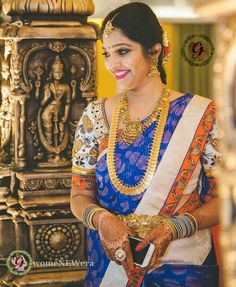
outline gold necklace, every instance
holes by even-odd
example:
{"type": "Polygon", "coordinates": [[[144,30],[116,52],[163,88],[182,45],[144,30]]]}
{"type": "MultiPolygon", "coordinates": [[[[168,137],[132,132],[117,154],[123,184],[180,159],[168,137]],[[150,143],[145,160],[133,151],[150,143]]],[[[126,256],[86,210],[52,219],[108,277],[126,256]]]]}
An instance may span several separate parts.
{"type": "MultiPolygon", "coordinates": [[[[163,92],[158,105],[158,117],[159,119],[156,125],[148,163],[147,168],[141,180],[136,184],[132,186],[122,183],[117,174],[115,164],[115,146],[117,138],[117,132],[119,127],[119,123],[121,116],[121,109],[123,108],[123,104],[120,99],[116,104],[114,108],[110,129],[108,143],[107,161],[108,171],[111,181],[115,188],[122,193],[126,195],[135,195],[139,194],[145,190],[151,181],[154,175],[156,167],[160,146],[169,109],[169,97],[168,99],[169,91],[164,88],[165,92],[163,92]]],[[[153,121],[150,120],[150,126],[153,121]]]]}
{"type": "Polygon", "coordinates": [[[164,84],[163,87],[160,98],[158,100],[154,110],[152,113],[144,123],[142,123],[139,119],[132,121],[129,116],[128,107],[128,100],[127,96],[125,92],[124,93],[120,100],[122,106],[120,111],[121,113],[121,118],[123,122],[124,126],[124,127],[121,133],[121,138],[126,144],[130,144],[134,142],[146,128],[148,128],[152,123],[158,119],[158,115],[160,112],[160,102],[162,101],[162,97],[166,92],[166,87],[164,84]]]}

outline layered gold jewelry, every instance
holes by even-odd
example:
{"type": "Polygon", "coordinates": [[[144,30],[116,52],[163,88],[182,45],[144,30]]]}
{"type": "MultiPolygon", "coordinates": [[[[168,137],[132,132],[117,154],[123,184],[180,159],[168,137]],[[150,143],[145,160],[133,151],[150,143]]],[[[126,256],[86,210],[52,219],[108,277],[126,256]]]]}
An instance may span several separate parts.
{"type": "Polygon", "coordinates": [[[126,107],[124,103],[127,97],[125,93],[121,96],[121,100],[116,103],[112,117],[111,123],[108,143],[107,162],[109,175],[112,183],[117,190],[124,194],[129,195],[135,195],[139,194],[145,190],[151,181],[154,175],[155,171],[162,138],[163,137],[164,129],[169,109],[169,97],[168,99],[169,92],[164,85],[163,91],[157,103],[156,107],[154,111],[146,122],[137,124],[136,120],[134,126],[131,120],[127,120],[126,107]],[[156,125],[152,144],[147,167],[143,177],[138,183],[132,186],[124,184],[118,177],[116,170],[115,163],[115,147],[120,119],[123,119],[126,118],[126,125],[122,133],[122,137],[124,141],[129,142],[134,140],[148,127],[155,121],[157,121],[156,125]],[[133,125],[137,130],[133,130],[129,127],[133,125]]]}
{"type": "Polygon", "coordinates": [[[126,93],[122,96],[120,100],[121,104],[121,109],[120,111],[121,115],[121,119],[124,125],[124,128],[121,133],[121,137],[124,142],[128,144],[130,144],[136,140],[145,129],[149,127],[152,123],[159,119],[160,115],[160,113],[162,110],[162,98],[166,96],[166,87],[164,84],[163,87],[160,98],[157,102],[155,109],[145,122],[143,124],[139,119],[132,121],[130,119],[128,109],[128,101],[126,93]]]}

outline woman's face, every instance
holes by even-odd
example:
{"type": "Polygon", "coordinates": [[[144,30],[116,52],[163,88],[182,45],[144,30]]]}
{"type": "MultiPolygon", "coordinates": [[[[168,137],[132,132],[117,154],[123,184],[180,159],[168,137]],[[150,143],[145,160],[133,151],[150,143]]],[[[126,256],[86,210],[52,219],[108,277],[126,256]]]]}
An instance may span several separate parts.
{"type": "Polygon", "coordinates": [[[133,41],[126,37],[120,30],[115,28],[108,37],[103,36],[103,44],[105,60],[105,65],[108,71],[110,71],[115,78],[117,82],[119,90],[137,90],[145,84],[148,78],[147,75],[150,69],[150,60],[145,56],[143,52],[142,47],[139,43],[133,41]]]}

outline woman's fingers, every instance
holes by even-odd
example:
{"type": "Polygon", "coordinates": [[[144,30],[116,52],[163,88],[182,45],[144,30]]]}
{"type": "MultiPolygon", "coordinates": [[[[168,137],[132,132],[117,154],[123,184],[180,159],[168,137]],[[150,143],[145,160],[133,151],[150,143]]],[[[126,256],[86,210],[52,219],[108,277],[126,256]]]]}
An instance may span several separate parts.
{"type": "Polygon", "coordinates": [[[139,251],[146,247],[150,243],[154,244],[155,245],[155,249],[153,255],[147,268],[147,269],[151,269],[152,268],[158,263],[159,259],[159,258],[163,256],[171,240],[170,234],[164,228],[164,226],[158,226],[149,232],[149,233],[137,246],[135,251],[139,251]]]}
{"type": "Polygon", "coordinates": [[[123,247],[126,254],[126,257],[124,261],[125,262],[127,266],[126,267],[129,274],[131,273],[134,267],[133,258],[130,247],[129,241],[125,241],[127,242],[124,242],[123,247]]]}
{"type": "Polygon", "coordinates": [[[103,247],[107,256],[110,260],[115,260],[113,258],[113,254],[111,250],[107,248],[105,244],[102,242],[103,247]]]}
{"type": "Polygon", "coordinates": [[[152,242],[156,239],[156,235],[154,230],[152,230],[141,242],[137,245],[135,250],[138,251],[140,251],[150,243],[152,242]]]}
{"type": "Polygon", "coordinates": [[[135,231],[133,230],[135,229],[128,228],[127,231],[129,236],[134,237],[138,236],[137,235],[135,231]]]}
{"type": "Polygon", "coordinates": [[[155,266],[157,262],[159,257],[160,257],[160,249],[156,248],[155,249],[155,250],[151,259],[147,267],[148,270],[155,266]]]}
{"type": "Polygon", "coordinates": [[[123,243],[122,247],[116,249],[116,251],[114,249],[113,253],[112,260],[114,260],[117,264],[122,265],[128,277],[130,276],[132,271],[134,268],[134,266],[132,254],[130,248],[129,242],[128,240],[123,243]],[[116,252],[118,250],[123,250],[125,252],[125,256],[124,260],[120,261],[116,258],[116,252]]]}

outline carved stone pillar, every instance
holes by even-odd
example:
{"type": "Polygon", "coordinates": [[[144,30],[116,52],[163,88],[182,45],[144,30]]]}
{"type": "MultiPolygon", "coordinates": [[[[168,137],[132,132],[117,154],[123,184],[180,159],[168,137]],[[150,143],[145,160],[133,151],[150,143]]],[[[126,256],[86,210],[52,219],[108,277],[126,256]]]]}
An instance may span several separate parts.
{"type": "Polygon", "coordinates": [[[3,2],[2,8],[5,13],[11,16],[12,22],[2,24],[0,28],[0,40],[3,45],[1,52],[2,65],[1,70],[2,75],[0,109],[0,268],[0,285],[9,286],[80,286],[86,269],[85,244],[85,231],[83,225],[76,220],[71,213],[69,205],[69,198],[71,179],[71,154],[75,129],[81,114],[86,105],[96,98],[96,81],[95,77],[96,63],[95,46],[97,38],[97,32],[94,25],[87,23],[87,17],[94,12],[93,2],[89,0],[63,0],[59,1],[39,0],[9,0],[3,2]],[[24,254],[18,254],[13,259],[16,269],[18,256],[22,255],[29,266],[30,261],[32,265],[23,277],[11,271],[13,263],[9,263],[9,254],[16,250],[22,250],[27,252],[31,258],[26,258],[24,254]]]}

